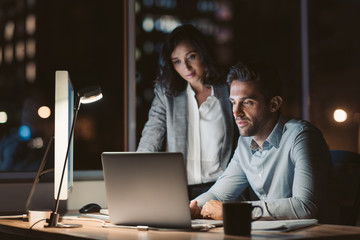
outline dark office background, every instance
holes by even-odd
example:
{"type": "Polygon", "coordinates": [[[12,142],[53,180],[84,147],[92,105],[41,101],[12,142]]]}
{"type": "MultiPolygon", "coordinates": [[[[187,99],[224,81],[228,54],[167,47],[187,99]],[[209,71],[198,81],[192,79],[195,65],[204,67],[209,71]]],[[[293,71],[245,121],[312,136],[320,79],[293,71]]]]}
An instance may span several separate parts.
{"type": "MultiPolygon", "coordinates": [[[[69,70],[75,90],[94,84],[101,85],[105,99],[92,105],[82,105],[75,131],[74,151],[75,155],[74,170],[101,169],[100,154],[104,151],[124,151],[123,42],[123,1],[96,0],[0,0],[0,112],[6,112],[8,121],[0,124],[0,171],[36,170],[47,143],[53,134],[54,80],[56,70],[69,70]],[[14,141],[14,135],[22,124],[28,124],[32,132],[31,138],[23,141],[14,141]],[[40,119],[35,111],[42,105],[49,106],[53,114],[47,119],[40,119]],[[13,156],[16,162],[10,170],[5,168],[5,156],[13,156]],[[35,18],[35,31],[30,27],[35,18]]],[[[179,23],[191,23],[198,27],[207,37],[212,46],[218,63],[225,72],[236,60],[267,61],[278,69],[283,80],[286,102],[282,110],[285,114],[298,118],[302,118],[302,92],[300,0],[136,0],[135,4],[136,14],[136,80],[136,138],[138,142],[153,96],[153,86],[157,71],[158,52],[165,35],[179,23]]],[[[310,98],[310,121],[321,129],[331,149],[357,151],[359,122],[355,120],[355,113],[360,112],[359,93],[360,35],[360,0],[308,0],[308,27],[310,98]],[[348,111],[349,120],[344,123],[335,123],[332,117],[333,112],[338,106],[348,111]]]]}

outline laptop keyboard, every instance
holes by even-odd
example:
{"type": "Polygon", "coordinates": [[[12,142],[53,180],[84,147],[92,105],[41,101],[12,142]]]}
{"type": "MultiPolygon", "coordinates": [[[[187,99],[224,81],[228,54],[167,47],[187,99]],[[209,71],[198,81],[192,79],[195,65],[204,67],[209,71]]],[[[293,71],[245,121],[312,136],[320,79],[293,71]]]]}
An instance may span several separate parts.
{"type": "Polygon", "coordinates": [[[206,219],[193,219],[192,221],[191,219],[191,224],[192,228],[210,228],[219,227],[223,226],[223,222],[222,220],[206,219]]]}
{"type": "MultiPolygon", "coordinates": [[[[206,219],[194,219],[192,220],[191,221],[191,225],[193,229],[210,228],[218,227],[222,227],[223,226],[223,222],[222,220],[206,219]]],[[[100,212],[100,214],[86,214],[87,216],[96,217],[105,220],[109,220],[109,213],[108,209],[101,209],[100,212]]]]}

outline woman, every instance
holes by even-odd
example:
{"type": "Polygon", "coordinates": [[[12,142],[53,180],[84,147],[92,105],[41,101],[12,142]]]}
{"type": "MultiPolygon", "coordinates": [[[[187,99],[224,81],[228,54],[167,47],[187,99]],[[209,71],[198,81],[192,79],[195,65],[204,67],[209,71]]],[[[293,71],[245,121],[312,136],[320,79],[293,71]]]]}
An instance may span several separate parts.
{"type": "Polygon", "coordinates": [[[227,85],[220,81],[207,48],[204,35],[192,25],[181,25],[172,31],[166,39],[162,48],[159,61],[160,65],[160,70],[154,91],[155,95],[149,114],[149,118],[144,127],[137,152],[153,152],[160,151],[166,137],[166,152],[183,152],[187,171],[189,194],[189,198],[192,199],[204,192],[212,185],[225,169],[230,159],[232,152],[235,132],[231,106],[229,99],[229,90],[227,85]]]}

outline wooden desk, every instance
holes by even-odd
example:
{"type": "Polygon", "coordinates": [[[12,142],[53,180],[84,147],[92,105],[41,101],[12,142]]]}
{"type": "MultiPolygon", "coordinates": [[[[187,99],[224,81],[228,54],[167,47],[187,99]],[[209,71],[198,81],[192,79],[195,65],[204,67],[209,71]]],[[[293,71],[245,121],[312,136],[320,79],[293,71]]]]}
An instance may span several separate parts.
{"type": "Polygon", "coordinates": [[[139,231],[135,229],[105,228],[99,222],[75,220],[65,220],[64,223],[79,223],[84,224],[82,228],[65,229],[55,228],[43,228],[44,223],[40,223],[34,227],[30,232],[29,227],[29,223],[21,220],[14,220],[0,219],[0,239],[50,239],[54,240],[61,239],[88,239],[111,240],[188,240],[221,240],[250,239],[254,240],[275,239],[352,239],[360,239],[360,227],[343,226],[335,225],[318,225],[302,229],[284,233],[280,232],[252,232],[251,237],[237,237],[224,235],[223,228],[215,228],[208,232],[193,232],[171,231],[139,231]]]}

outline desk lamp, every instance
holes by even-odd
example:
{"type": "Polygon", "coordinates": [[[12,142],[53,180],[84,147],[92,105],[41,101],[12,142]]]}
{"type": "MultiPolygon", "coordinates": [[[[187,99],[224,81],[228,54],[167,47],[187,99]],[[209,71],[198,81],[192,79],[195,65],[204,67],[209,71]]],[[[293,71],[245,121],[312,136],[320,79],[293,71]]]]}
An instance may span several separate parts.
{"type": "Polygon", "coordinates": [[[73,124],[72,122],[71,130],[68,142],[68,144],[63,167],[60,183],[57,196],[54,210],[51,214],[49,219],[47,219],[47,223],[49,224],[44,227],[60,227],[58,228],[65,227],[67,228],[72,227],[81,227],[81,224],[58,224],[59,216],[58,212],[60,196],[62,184],[67,163],[67,158],[72,138],[77,117],[77,115],[81,105],[81,103],[86,104],[92,103],[101,99],[103,95],[100,86],[91,86],[78,91],[74,109],[75,110],[73,124]]]}

